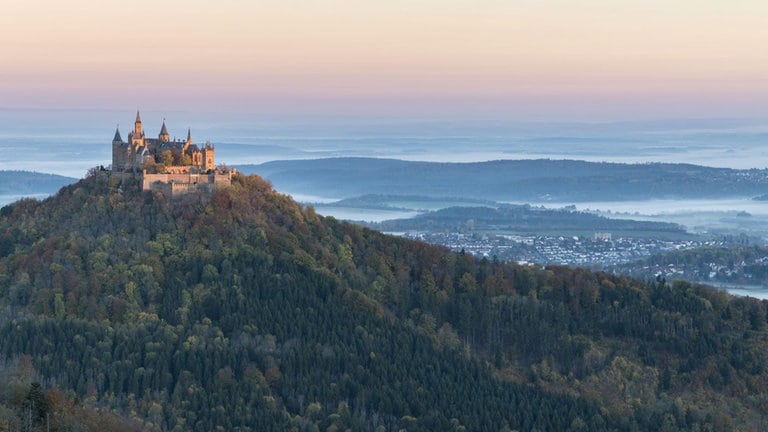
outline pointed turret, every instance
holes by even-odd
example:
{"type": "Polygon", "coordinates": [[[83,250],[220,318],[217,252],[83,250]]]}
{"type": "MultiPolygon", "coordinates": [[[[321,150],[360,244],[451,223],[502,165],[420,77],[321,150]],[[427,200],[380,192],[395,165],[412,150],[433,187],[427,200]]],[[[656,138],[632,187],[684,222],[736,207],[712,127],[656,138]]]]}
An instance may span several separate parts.
{"type": "Polygon", "coordinates": [[[188,131],[186,140],[182,145],[182,152],[186,154],[187,154],[191,151],[190,149],[193,143],[192,144],[191,132],[191,128],[188,128],[188,131]]]}
{"type": "MultiPolygon", "coordinates": [[[[125,169],[128,158],[127,151],[131,148],[123,141],[119,131],[119,125],[118,125],[115,132],[112,143],[112,162],[111,166],[113,171],[119,172],[125,169]]],[[[130,139],[130,132],[129,134],[129,141],[130,139]]]]}
{"type": "Polygon", "coordinates": [[[119,130],[119,125],[116,129],[116,131],[113,140],[114,143],[118,143],[122,142],[122,139],[119,130]]]}
{"type": "Polygon", "coordinates": [[[142,128],[142,124],[139,111],[137,110],[136,118],[133,131],[132,138],[133,138],[137,139],[142,137],[143,135],[142,128]]]}
{"type": "Polygon", "coordinates": [[[163,121],[160,133],[158,139],[162,142],[169,142],[170,140],[170,136],[167,129],[165,121],[165,119],[163,119],[163,121]]]}

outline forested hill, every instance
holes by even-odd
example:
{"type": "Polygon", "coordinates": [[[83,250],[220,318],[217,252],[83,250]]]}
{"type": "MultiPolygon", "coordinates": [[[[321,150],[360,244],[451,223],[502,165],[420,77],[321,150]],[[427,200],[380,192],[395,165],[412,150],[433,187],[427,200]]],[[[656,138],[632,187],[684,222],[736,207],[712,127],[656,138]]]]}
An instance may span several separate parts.
{"type": "MultiPolygon", "coordinates": [[[[276,192],[260,177],[236,175],[232,186],[209,195],[189,195],[174,199],[139,190],[138,185],[112,183],[100,172],[41,202],[26,199],[0,209],[0,356],[29,359],[45,395],[66,394],[99,409],[110,409],[151,431],[272,430],[446,430],[604,431],[661,430],[765,430],[768,395],[766,303],[683,283],[646,282],[563,267],[525,267],[484,260],[323,218],[276,192]]],[[[12,408],[0,406],[0,417],[12,408]]]]}
{"type": "Polygon", "coordinates": [[[682,164],[653,163],[649,164],[600,163],[569,160],[506,160],[472,163],[413,162],[389,159],[357,158],[331,158],[327,159],[275,161],[257,165],[246,165],[236,167],[246,173],[256,172],[271,181],[279,191],[339,199],[371,194],[384,194],[403,193],[435,197],[467,197],[497,201],[582,201],[686,198],[693,199],[728,197],[752,197],[764,194],[768,183],[768,170],[739,170],[682,164]]]}
{"type": "Polygon", "coordinates": [[[633,232],[654,231],[684,233],[684,228],[677,224],[652,221],[640,221],[628,219],[611,219],[590,213],[567,209],[549,209],[527,205],[499,205],[495,207],[476,206],[472,207],[450,207],[421,214],[411,218],[390,220],[377,223],[367,223],[368,226],[387,232],[415,230],[452,231],[466,229],[467,222],[471,221],[473,229],[490,230],[506,230],[539,232],[549,230],[576,230],[633,232]]]}
{"type": "Polygon", "coordinates": [[[0,170],[0,195],[43,194],[50,194],[54,193],[64,186],[74,183],[78,179],[52,174],[48,174],[26,171],[14,171],[0,170]]]}

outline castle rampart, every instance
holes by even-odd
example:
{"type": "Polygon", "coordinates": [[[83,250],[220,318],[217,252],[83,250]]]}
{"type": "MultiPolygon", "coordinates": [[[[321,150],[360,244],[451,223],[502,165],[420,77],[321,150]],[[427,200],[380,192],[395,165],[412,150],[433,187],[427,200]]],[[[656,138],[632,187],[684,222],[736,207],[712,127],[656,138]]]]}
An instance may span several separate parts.
{"type": "Polygon", "coordinates": [[[232,170],[217,170],[210,173],[201,174],[179,173],[149,174],[145,171],[142,172],[142,190],[157,190],[173,196],[198,190],[202,190],[210,192],[221,186],[227,186],[231,185],[232,170]]]}

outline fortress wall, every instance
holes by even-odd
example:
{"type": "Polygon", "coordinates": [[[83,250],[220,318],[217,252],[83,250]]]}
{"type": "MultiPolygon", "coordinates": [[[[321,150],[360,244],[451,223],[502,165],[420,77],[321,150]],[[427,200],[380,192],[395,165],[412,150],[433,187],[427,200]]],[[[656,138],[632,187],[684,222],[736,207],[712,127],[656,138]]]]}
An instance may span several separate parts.
{"type": "Polygon", "coordinates": [[[174,183],[190,184],[194,185],[199,184],[214,183],[215,181],[213,175],[205,174],[184,174],[180,173],[160,174],[145,174],[143,176],[143,189],[145,190],[150,189],[150,185],[156,182],[167,183],[174,183]]]}
{"type": "Polygon", "coordinates": [[[174,196],[199,190],[203,190],[209,192],[220,186],[229,186],[231,183],[232,172],[218,172],[209,174],[187,174],[177,173],[155,174],[142,173],[142,190],[155,190],[160,191],[170,196],[174,196]]]}
{"type": "Polygon", "coordinates": [[[229,185],[231,184],[232,172],[231,170],[224,173],[221,173],[217,172],[213,174],[214,178],[213,179],[213,183],[216,185],[224,184],[229,185]]]}

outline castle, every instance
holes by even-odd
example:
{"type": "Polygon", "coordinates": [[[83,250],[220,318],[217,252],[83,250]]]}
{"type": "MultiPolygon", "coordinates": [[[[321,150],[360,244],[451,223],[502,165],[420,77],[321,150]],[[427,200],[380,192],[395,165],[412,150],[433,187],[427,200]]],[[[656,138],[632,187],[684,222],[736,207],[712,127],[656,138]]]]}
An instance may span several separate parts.
{"type": "Polygon", "coordinates": [[[218,186],[231,184],[232,170],[215,167],[215,149],[208,140],[202,148],[194,144],[191,137],[191,128],[187,132],[186,141],[175,140],[171,141],[164,118],[158,138],[146,138],[139,112],[137,112],[133,130],[129,133],[127,142],[123,140],[117,127],[112,143],[112,173],[123,177],[139,175],[142,181],[143,190],[159,190],[171,196],[197,190],[211,190],[218,186]]]}
{"type": "Polygon", "coordinates": [[[186,141],[171,140],[164,119],[162,125],[160,133],[156,139],[145,137],[139,112],[137,111],[134,129],[129,133],[127,142],[123,141],[118,128],[115,133],[112,144],[112,171],[136,171],[146,169],[155,170],[161,165],[157,171],[178,172],[193,171],[199,173],[215,169],[214,158],[215,148],[207,141],[202,149],[192,142],[191,129],[188,129],[186,141]]]}

